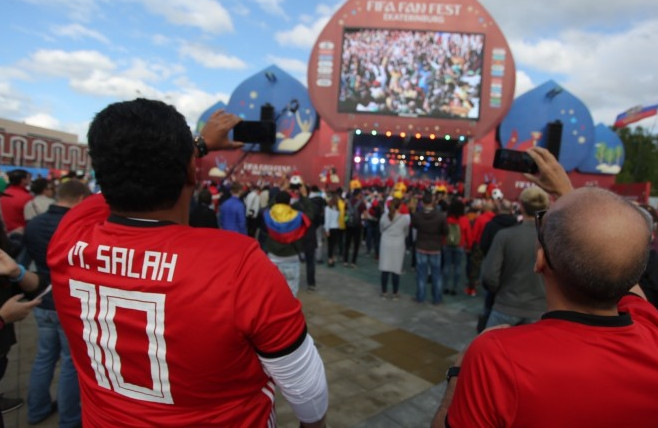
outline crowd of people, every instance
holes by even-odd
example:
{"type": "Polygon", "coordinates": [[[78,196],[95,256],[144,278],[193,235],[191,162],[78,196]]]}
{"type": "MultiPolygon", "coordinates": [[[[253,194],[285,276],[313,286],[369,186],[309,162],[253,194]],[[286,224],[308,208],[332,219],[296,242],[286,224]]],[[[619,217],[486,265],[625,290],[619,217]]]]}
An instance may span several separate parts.
{"type": "Polygon", "coordinates": [[[344,35],[339,100],[339,112],[365,112],[382,114],[477,119],[479,115],[484,36],[480,34],[470,34],[374,29],[346,30],[344,35]]]}
{"type": "Polygon", "coordinates": [[[227,136],[240,119],[221,110],[212,115],[199,137],[194,139],[182,115],[162,102],[141,99],[109,105],[94,118],[87,136],[93,165],[102,193],[91,196],[89,186],[73,177],[57,182],[33,180],[20,168],[9,175],[9,185],[0,198],[4,221],[0,234],[0,379],[6,370],[8,349],[16,342],[12,324],[34,312],[39,337],[28,390],[28,420],[33,425],[59,411],[60,426],[275,426],[274,391],[278,387],[303,427],[325,427],[330,395],[323,362],[306,324],[298,296],[302,262],[305,266],[307,290],[316,290],[315,263],[358,269],[361,257],[377,258],[383,299],[400,300],[400,275],[416,275],[415,302],[441,304],[445,295],[486,293],[479,329],[486,328],[448,370],[446,395],[438,407],[432,426],[645,426],[656,419],[653,392],[658,385],[658,311],[645,299],[656,297],[655,209],[639,207],[603,189],[573,189],[563,168],[548,151],[537,147],[529,150],[541,173],[527,177],[536,184],[511,202],[493,194],[467,201],[459,194],[403,186],[325,191],[296,177],[282,178],[278,184],[264,187],[236,182],[196,184],[196,159],[211,151],[240,147],[227,136]],[[57,359],[61,359],[57,401],[48,394],[57,359]]]}

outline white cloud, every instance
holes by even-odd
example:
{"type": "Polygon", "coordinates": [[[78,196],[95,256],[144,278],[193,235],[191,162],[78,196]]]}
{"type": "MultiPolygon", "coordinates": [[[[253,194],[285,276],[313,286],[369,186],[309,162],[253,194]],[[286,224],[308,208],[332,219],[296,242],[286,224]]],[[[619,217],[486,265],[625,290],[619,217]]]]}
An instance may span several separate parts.
{"type": "Polygon", "coordinates": [[[208,93],[198,89],[192,88],[188,88],[181,91],[166,94],[165,101],[174,105],[181,114],[183,114],[191,128],[194,129],[199,118],[204,111],[219,101],[228,102],[230,95],[223,93],[208,93]]]}
{"type": "Polygon", "coordinates": [[[280,16],[287,20],[290,18],[288,16],[281,6],[282,0],[254,0],[260,7],[265,12],[273,15],[280,16]]]}
{"type": "Polygon", "coordinates": [[[242,16],[247,16],[251,13],[250,9],[243,4],[241,3],[237,3],[231,7],[231,10],[234,14],[242,16]]]}
{"type": "Polygon", "coordinates": [[[27,59],[20,62],[21,68],[27,72],[32,73],[40,73],[58,76],[75,78],[77,76],[84,76],[89,74],[93,70],[103,70],[107,71],[115,69],[116,66],[111,59],[97,51],[91,51],[85,50],[68,52],[60,50],[39,50],[33,54],[27,59]]]}
{"type": "Polygon", "coordinates": [[[317,38],[328,22],[330,18],[325,16],[318,19],[313,23],[309,25],[302,24],[298,24],[290,30],[275,33],[275,40],[281,45],[298,47],[303,48],[311,48],[314,44],[317,38]]]}
{"type": "Polygon", "coordinates": [[[24,113],[24,108],[26,104],[26,99],[13,88],[8,81],[0,81],[0,117],[16,117],[20,114],[24,113]]]}
{"type": "Polygon", "coordinates": [[[590,29],[594,28],[612,30],[623,27],[630,28],[637,22],[647,18],[658,16],[658,3],[654,0],[631,0],[612,2],[602,2],[598,0],[554,0],[549,3],[532,0],[519,1],[514,3],[513,8],[509,2],[497,0],[481,0],[480,3],[489,11],[508,39],[517,38],[535,39],[549,35],[554,35],[556,31],[562,31],[566,29],[590,29]]]}
{"type": "Polygon", "coordinates": [[[154,34],[151,36],[151,40],[155,45],[160,46],[166,46],[170,44],[171,42],[171,38],[166,36],[162,34],[154,34]]]}
{"type": "Polygon", "coordinates": [[[27,117],[23,119],[23,122],[30,125],[55,130],[60,129],[60,124],[59,120],[52,116],[46,113],[38,113],[27,117]]]}
{"type": "Polygon", "coordinates": [[[179,52],[182,56],[191,58],[205,67],[219,69],[243,69],[247,67],[246,63],[237,57],[223,54],[215,51],[211,48],[200,44],[182,43],[179,52]]]}
{"type": "Polygon", "coordinates": [[[558,74],[554,79],[583,101],[592,110],[595,121],[611,123],[617,113],[638,104],[655,104],[658,91],[658,78],[655,72],[658,67],[658,56],[650,54],[658,43],[658,19],[653,19],[638,24],[627,31],[612,33],[597,33],[574,30],[563,33],[560,38],[549,40],[541,40],[536,43],[526,42],[512,42],[512,49],[518,68],[530,71],[558,74]]]}
{"type": "Polygon", "coordinates": [[[307,72],[308,66],[307,62],[296,59],[290,58],[280,57],[272,55],[267,55],[267,61],[272,63],[291,74],[295,73],[299,73],[306,74],[307,72]]]}
{"type": "Polygon", "coordinates": [[[80,24],[75,23],[70,25],[62,26],[58,26],[54,27],[52,31],[54,35],[60,36],[64,36],[69,37],[75,40],[79,40],[83,38],[91,38],[105,44],[109,44],[110,43],[109,39],[100,33],[96,31],[90,29],[80,24]]]}
{"type": "Polygon", "coordinates": [[[515,98],[534,88],[536,86],[526,72],[521,70],[517,70],[516,75],[515,98]]]}
{"type": "Polygon", "coordinates": [[[99,10],[96,0],[25,0],[30,3],[39,5],[40,6],[49,6],[58,9],[63,8],[67,9],[69,18],[75,21],[81,21],[86,22],[90,20],[91,18],[99,15],[99,10]]]}
{"type": "Polygon", "coordinates": [[[157,0],[140,0],[151,13],[163,16],[169,22],[178,25],[183,25],[196,27],[208,33],[215,34],[219,34],[233,31],[234,27],[229,13],[220,3],[210,0],[169,0],[165,1],[157,0]]]}

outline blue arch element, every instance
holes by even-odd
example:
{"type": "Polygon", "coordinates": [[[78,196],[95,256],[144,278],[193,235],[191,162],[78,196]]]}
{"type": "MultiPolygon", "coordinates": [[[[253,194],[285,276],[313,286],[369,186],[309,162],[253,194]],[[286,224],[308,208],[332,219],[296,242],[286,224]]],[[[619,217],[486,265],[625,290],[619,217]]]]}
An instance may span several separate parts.
{"type": "Polygon", "coordinates": [[[197,122],[196,131],[197,134],[200,133],[203,128],[207,122],[210,116],[216,111],[220,109],[226,109],[226,104],[222,101],[220,101],[215,104],[202,113],[197,122]]]}
{"type": "Polygon", "coordinates": [[[307,88],[296,79],[275,65],[271,65],[243,81],[233,92],[226,109],[230,112],[239,116],[245,120],[260,120],[261,106],[269,102],[274,108],[274,114],[277,119],[277,138],[272,152],[279,153],[293,153],[303,148],[310,139],[318,124],[318,115],[311,102],[307,88]],[[298,104],[296,111],[292,111],[294,104],[298,104]]]}
{"type": "Polygon", "coordinates": [[[591,146],[590,151],[584,161],[578,166],[578,170],[583,173],[600,174],[619,174],[625,158],[625,150],[622,141],[617,134],[608,127],[603,124],[598,124],[595,129],[595,143],[591,146]]]}
{"type": "Polygon", "coordinates": [[[542,147],[546,147],[547,123],[558,120],[562,122],[563,128],[559,161],[567,171],[571,171],[578,167],[586,158],[594,146],[594,125],[590,112],[583,102],[551,80],[522,95],[515,100],[508,114],[500,125],[500,142],[503,147],[520,149],[524,150],[535,144],[542,147]]]}

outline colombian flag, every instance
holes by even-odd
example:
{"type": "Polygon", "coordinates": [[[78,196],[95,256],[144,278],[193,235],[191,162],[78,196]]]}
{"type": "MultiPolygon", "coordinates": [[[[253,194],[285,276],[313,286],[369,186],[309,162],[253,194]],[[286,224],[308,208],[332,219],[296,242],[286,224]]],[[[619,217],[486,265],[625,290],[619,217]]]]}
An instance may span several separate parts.
{"type": "Polygon", "coordinates": [[[264,213],[264,221],[269,233],[270,238],[280,243],[289,244],[302,238],[306,232],[310,225],[310,221],[306,215],[286,204],[274,204],[271,208],[264,213]]]}

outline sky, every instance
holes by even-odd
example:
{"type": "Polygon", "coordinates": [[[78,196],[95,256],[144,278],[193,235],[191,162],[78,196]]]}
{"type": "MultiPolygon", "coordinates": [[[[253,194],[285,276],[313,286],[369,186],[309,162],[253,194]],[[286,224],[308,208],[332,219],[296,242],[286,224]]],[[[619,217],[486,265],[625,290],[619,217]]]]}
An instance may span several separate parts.
{"type": "MultiPolygon", "coordinates": [[[[193,127],[201,113],[219,100],[227,102],[233,89],[246,78],[274,63],[306,84],[307,62],[315,40],[331,16],[345,2],[332,0],[97,0],[3,0],[3,23],[0,32],[0,117],[77,134],[80,142],[86,141],[86,132],[93,115],[112,102],[142,97],[159,99],[175,106],[193,127]]],[[[634,106],[658,104],[658,0],[551,0],[481,0],[508,39],[517,68],[516,95],[552,79],[581,99],[589,107],[595,122],[611,125],[616,115],[634,106]]],[[[646,119],[638,124],[656,132],[654,119],[646,119]]]]}

